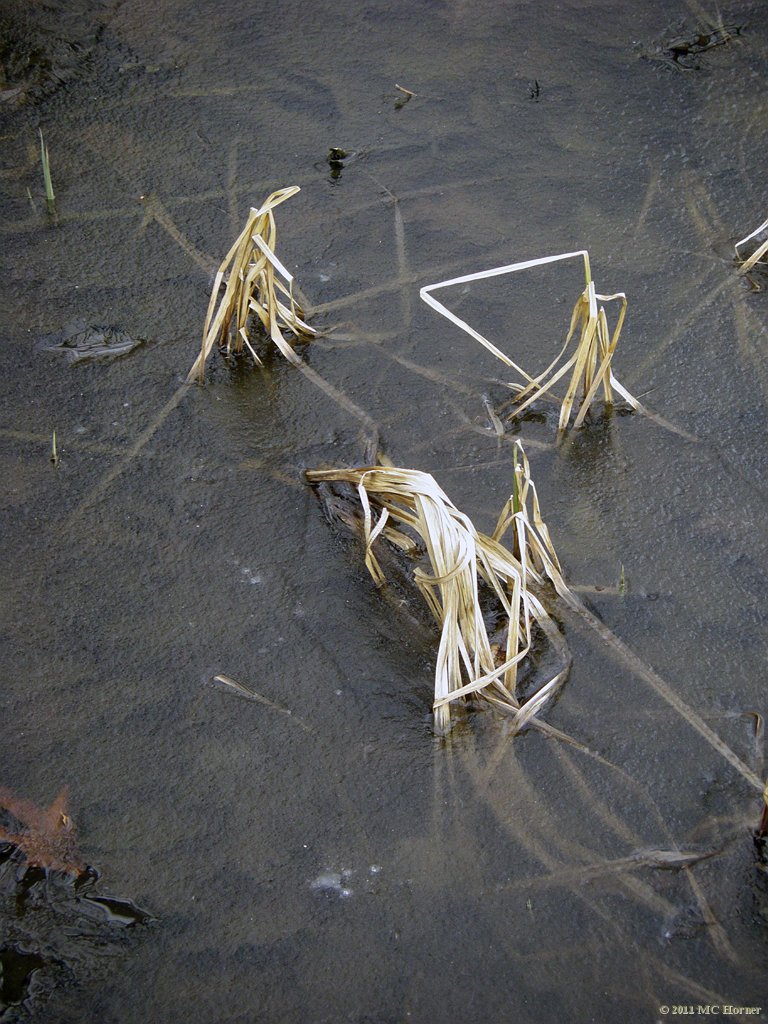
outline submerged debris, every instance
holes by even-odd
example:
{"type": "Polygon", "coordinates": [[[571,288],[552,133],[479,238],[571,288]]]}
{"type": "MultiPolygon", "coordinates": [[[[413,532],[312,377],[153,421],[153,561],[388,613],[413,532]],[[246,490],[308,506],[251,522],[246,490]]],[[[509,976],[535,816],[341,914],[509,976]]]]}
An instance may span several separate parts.
{"type": "Polygon", "coordinates": [[[300,718],[294,715],[292,710],[277,702],[273,701],[242,683],[223,673],[218,673],[211,678],[211,683],[217,688],[234,694],[244,699],[264,705],[274,711],[293,718],[297,725],[305,731],[312,732],[311,728],[300,718]]]}
{"type": "Polygon", "coordinates": [[[74,823],[67,813],[68,791],[65,787],[48,808],[41,808],[30,801],[13,796],[7,789],[0,788],[0,808],[4,813],[5,825],[0,825],[0,841],[9,844],[30,867],[62,872],[75,877],[83,876],[88,869],[76,852],[74,823]]]}
{"type": "Polygon", "coordinates": [[[326,161],[330,169],[330,176],[332,180],[337,180],[341,177],[341,173],[344,167],[344,162],[349,154],[343,148],[337,147],[330,147],[326,161]]]}
{"type": "Polygon", "coordinates": [[[678,34],[649,48],[638,45],[638,49],[641,59],[665,68],[677,71],[692,71],[701,70],[702,65],[698,59],[703,53],[726,44],[742,34],[742,26],[735,24],[725,25],[721,20],[719,23],[700,26],[694,29],[680,28],[678,34]]]}
{"type": "Polygon", "coordinates": [[[94,976],[101,966],[112,963],[114,955],[155,919],[132,900],[99,892],[100,873],[86,864],[76,850],[74,825],[67,811],[67,789],[63,789],[49,807],[43,808],[0,787],[0,1019],[8,1012],[38,1013],[54,990],[94,976]]]}
{"type": "Polygon", "coordinates": [[[79,363],[87,361],[108,361],[124,356],[145,343],[142,339],[135,339],[117,328],[90,326],[79,320],[60,331],[42,339],[37,347],[39,351],[56,353],[64,355],[69,363],[79,363]]]}
{"type": "Polygon", "coordinates": [[[727,26],[721,23],[719,25],[700,28],[680,34],[667,43],[666,47],[672,59],[683,67],[694,68],[698,66],[692,59],[700,54],[729,42],[741,33],[741,26],[733,24],[727,26]]]}
{"type": "MultiPolygon", "coordinates": [[[[350,469],[307,471],[307,479],[314,484],[343,480],[356,486],[361,504],[366,566],[379,587],[387,581],[379,557],[379,537],[402,551],[415,552],[422,544],[432,572],[416,565],[411,575],[441,631],[435,674],[434,711],[436,732],[444,734],[451,728],[451,705],[473,696],[513,715],[513,730],[521,730],[556,692],[567,676],[571,660],[563,636],[541,602],[546,581],[562,594],[569,593],[543,518],[525,454],[518,443],[512,493],[491,536],[478,532],[467,515],[458,510],[429,474],[413,470],[379,466],[350,469]],[[521,695],[518,676],[523,661],[533,652],[536,629],[559,655],[560,668],[530,693],[521,695]],[[493,601],[495,630],[489,628],[487,602],[493,601]],[[501,540],[509,532],[509,548],[501,540]]],[[[339,522],[350,524],[349,516],[339,515],[339,522]]]]}
{"type": "Polygon", "coordinates": [[[81,5],[67,3],[62,0],[44,4],[31,3],[24,0],[8,0],[0,6],[0,106],[15,108],[27,103],[36,104],[86,71],[89,55],[103,28],[101,17],[81,5]]]}
{"type": "Polygon", "coordinates": [[[417,94],[411,90],[396,83],[395,88],[400,94],[396,100],[394,106],[394,110],[400,110],[417,94]]]}

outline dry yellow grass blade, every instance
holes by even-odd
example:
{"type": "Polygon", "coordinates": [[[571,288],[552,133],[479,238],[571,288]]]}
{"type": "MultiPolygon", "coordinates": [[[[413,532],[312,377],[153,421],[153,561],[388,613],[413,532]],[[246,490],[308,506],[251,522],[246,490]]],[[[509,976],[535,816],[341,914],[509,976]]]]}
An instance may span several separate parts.
{"type": "Polygon", "coordinates": [[[735,247],[736,257],[741,262],[739,273],[746,274],[758,263],[763,261],[768,254],[768,218],[755,230],[743,239],[736,243],[735,247]],[[756,246],[753,252],[746,258],[742,257],[740,249],[754,239],[756,246]]]}
{"type": "Polygon", "coordinates": [[[764,838],[768,837],[768,781],[763,789],[763,806],[760,820],[757,831],[758,838],[764,838]]]}
{"type": "Polygon", "coordinates": [[[562,400],[558,426],[560,432],[567,429],[579,387],[582,393],[573,427],[580,426],[598,390],[602,386],[605,403],[612,404],[614,390],[637,411],[642,407],[613,375],[611,365],[626,314],[627,300],[623,293],[605,296],[597,294],[591,276],[588,251],[582,250],[522,262],[471,274],[421,288],[420,296],[425,302],[482,344],[498,358],[517,372],[526,383],[511,383],[510,387],[516,392],[516,416],[538,399],[547,394],[556,383],[570,372],[570,378],[565,396],[562,400]],[[586,286],[575,305],[565,343],[555,358],[543,372],[534,377],[515,363],[490,341],[436,300],[432,294],[435,290],[496,276],[504,275],[572,258],[581,258],[584,263],[586,286]],[[614,330],[610,332],[604,306],[597,303],[616,301],[622,303],[614,330]],[[579,338],[571,355],[565,357],[578,326],[579,338]]]}
{"type": "Polygon", "coordinates": [[[513,492],[502,513],[492,537],[477,531],[470,519],[457,509],[429,473],[399,468],[378,466],[349,469],[307,471],[309,482],[343,481],[356,487],[362,508],[366,564],[377,586],[387,581],[374,547],[380,535],[403,548],[402,531],[391,535],[393,521],[420,538],[429,561],[431,573],[417,565],[412,576],[441,631],[435,674],[434,709],[436,730],[443,735],[451,728],[450,705],[474,695],[513,715],[513,728],[518,731],[536,715],[564,681],[571,663],[564,639],[542,604],[540,593],[547,578],[561,592],[567,592],[556,555],[543,522],[525,454],[518,445],[513,492]],[[521,661],[532,651],[532,627],[536,624],[561,657],[562,668],[527,698],[521,699],[516,680],[521,661]],[[498,643],[492,643],[480,606],[481,589],[491,593],[502,612],[502,628],[497,630],[498,643]],[[512,531],[512,551],[501,542],[506,532],[512,531]]]}
{"type": "Polygon", "coordinates": [[[249,316],[255,314],[263,328],[284,356],[295,365],[301,361],[282,332],[288,330],[298,337],[310,337],[316,332],[302,320],[303,312],[295,302],[292,289],[293,277],[275,254],[277,234],[273,209],[300,191],[296,185],[272,193],[258,209],[251,208],[245,227],[223,261],[216,275],[206,317],[200,353],[188,375],[188,383],[196,379],[202,382],[206,360],[215,346],[226,347],[228,352],[239,352],[246,347],[256,361],[260,362],[249,337],[247,327],[249,316]]]}

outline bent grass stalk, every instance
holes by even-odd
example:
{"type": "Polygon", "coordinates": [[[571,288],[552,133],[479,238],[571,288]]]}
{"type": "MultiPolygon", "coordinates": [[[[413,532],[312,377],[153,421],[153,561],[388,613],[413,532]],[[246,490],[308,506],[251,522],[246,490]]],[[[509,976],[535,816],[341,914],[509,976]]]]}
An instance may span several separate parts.
{"type": "Polygon", "coordinates": [[[572,371],[565,395],[561,402],[558,430],[563,433],[568,425],[580,385],[582,394],[573,428],[580,426],[600,386],[607,404],[613,403],[613,389],[634,409],[642,411],[640,404],[619,382],[612,372],[611,365],[623,325],[627,306],[626,294],[601,295],[596,293],[591,274],[588,251],[582,250],[517,263],[467,275],[423,287],[420,292],[422,300],[479,342],[524,379],[525,384],[512,383],[508,385],[516,392],[516,416],[539,398],[547,394],[558,381],[572,371]],[[543,372],[533,377],[514,362],[496,346],[434,298],[432,291],[461,284],[516,272],[573,258],[582,258],[584,265],[586,286],[574,307],[569,330],[565,342],[557,356],[543,372]],[[614,331],[610,332],[604,306],[597,302],[619,301],[621,305],[614,331]],[[580,327],[579,338],[572,354],[562,363],[577,327],[580,327]]]}
{"type": "Polygon", "coordinates": [[[226,347],[228,352],[240,352],[246,347],[258,365],[262,364],[248,336],[247,325],[250,314],[255,313],[266,332],[286,359],[297,366],[301,361],[282,332],[285,328],[299,337],[311,337],[316,332],[302,318],[304,314],[295,302],[292,289],[293,277],[275,254],[277,235],[273,209],[300,191],[296,185],[273,192],[258,209],[252,208],[243,230],[224,259],[216,275],[206,317],[200,354],[188,374],[187,381],[202,380],[207,359],[215,346],[226,347]]]}
{"type": "Polygon", "coordinates": [[[768,254],[768,218],[761,225],[747,236],[735,244],[736,257],[740,262],[739,273],[743,275],[748,273],[757,263],[762,262],[764,257],[768,254]],[[762,233],[766,233],[766,237],[757,247],[748,258],[743,259],[739,250],[749,241],[758,238],[762,233]]]}
{"type": "Polygon", "coordinates": [[[757,831],[757,836],[760,838],[764,838],[768,837],[768,783],[767,781],[762,795],[763,803],[761,816],[757,831]]]}
{"type": "Polygon", "coordinates": [[[451,704],[474,695],[513,715],[512,729],[517,732],[537,714],[565,680],[571,661],[565,642],[538,595],[548,579],[558,592],[568,592],[557,558],[541,514],[526,455],[520,445],[514,489],[491,536],[478,532],[469,518],[455,507],[430,474],[414,470],[377,466],[349,469],[307,471],[309,482],[344,481],[357,487],[364,517],[365,563],[378,587],[387,582],[373,546],[381,535],[402,548],[402,533],[392,530],[390,519],[410,529],[422,539],[431,567],[431,574],[417,565],[412,575],[441,632],[435,673],[434,710],[436,732],[444,734],[451,728],[451,704]],[[559,653],[564,666],[525,701],[517,693],[517,669],[532,647],[532,624],[537,624],[559,653]],[[491,589],[504,612],[507,625],[506,650],[495,654],[483,619],[479,598],[481,580],[491,589]],[[512,533],[513,551],[501,542],[508,530],[512,533]]]}

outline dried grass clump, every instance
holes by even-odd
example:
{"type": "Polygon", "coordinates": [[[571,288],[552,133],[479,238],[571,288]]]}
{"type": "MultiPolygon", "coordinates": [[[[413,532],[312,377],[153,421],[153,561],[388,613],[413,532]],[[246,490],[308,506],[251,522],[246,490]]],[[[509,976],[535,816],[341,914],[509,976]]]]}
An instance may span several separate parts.
{"type": "Polygon", "coordinates": [[[220,266],[214,282],[204,327],[201,351],[186,379],[190,382],[196,378],[202,382],[206,362],[214,346],[226,347],[227,352],[240,352],[246,347],[257,363],[262,364],[248,337],[247,324],[250,313],[256,314],[264,329],[284,356],[295,365],[301,361],[282,332],[285,328],[299,337],[311,337],[315,332],[302,318],[304,314],[295,302],[292,291],[293,277],[275,255],[277,235],[273,209],[300,191],[297,185],[273,192],[258,209],[251,209],[245,227],[220,266]]]}
{"type": "Polygon", "coordinates": [[[423,543],[432,572],[417,566],[412,576],[441,631],[435,676],[434,709],[436,731],[443,734],[451,728],[450,704],[474,695],[513,715],[513,728],[517,731],[534,717],[565,679],[571,662],[563,637],[538,596],[548,579],[561,594],[569,593],[540,510],[526,455],[520,445],[514,471],[514,488],[491,537],[477,531],[470,519],[454,506],[429,473],[381,466],[350,469],[307,471],[310,482],[344,481],[357,487],[364,518],[365,562],[377,586],[387,582],[373,546],[381,536],[405,550],[409,538],[391,523],[395,522],[416,534],[423,543]],[[533,624],[537,625],[561,656],[563,667],[525,700],[520,699],[517,682],[519,664],[531,652],[533,624]],[[493,649],[480,607],[480,589],[483,584],[491,590],[506,617],[505,650],[493,649]],[[501,543],[506,533],[512,535],[508,547],[501,543]]]}
{"type": "Polygon", "coordinates": [[[598,390],[602,387],[605,403],[612,404],[614,390],[635,409],[640,409],[639,404],[614,376],[611,365],[624,321],[627,305],[625,293],[619,293],[606,296],[597,294],[591,277],[589,253],[585,250],[536,259],[472,274],[424,287],[420,293],[425,302],[482,344],[498,358],[525,378],[526,384],[513,383],[509,385],[516,393],[517,406],[514,414],[518,415],[539,398],[547,394],[560,379],[570,372],[570,378],[565,396],[561,401],[558,430],[562,432],[567,428],[577,393],[581,388],[581,397],[573,427],[580,426],[598,390]],[[584,262],[586,285],[574,308],[570,326],[564,345],[552,363],[538,376],[533,377],[515,363],[494,345],[434,298],[431,293],[437,289],[515,272],[580,256],[584,262]],[[611,335],[604,307],[597,302],[617,301],[621,303],[619,314],[611,335]],[[580,334],[571,354],[565,357],[578,326],[580,334]]]}
{"type": "Polygon", "coordinates": [[[765,258],[768,254],[768,218],[757,229],[735,244],[736,259],[740,261],[739,273],[746,274],[759,263],[768,262],[765,258]],[[755,247],[748,257],[742,256],[740,250],[752,241],[755,247]]]}

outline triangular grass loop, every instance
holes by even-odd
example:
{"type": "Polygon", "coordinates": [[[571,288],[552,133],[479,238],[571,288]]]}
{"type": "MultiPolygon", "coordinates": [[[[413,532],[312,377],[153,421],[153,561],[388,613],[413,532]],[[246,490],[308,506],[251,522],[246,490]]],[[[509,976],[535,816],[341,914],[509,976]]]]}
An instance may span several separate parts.
{"type": "Polygon", "coordinates": [[[611,364],[625,319],[627,300],[625,294],[597,295],[591,276],[589,255],[586,249],[522,262],[471,274],[426,286],[420,292],[421,298],[439,313],[471,336],[522,377],[524,383],[513,382],[509,385],[516,393],[515,415],[519,415],[535,401],[549,392],[558,381],[570,374],[565,395],[561,402],[558,429],[561,433],[568,428],[579,388],[581,392],[573,427],[580,426],[601,386],[606,404],[612,404],[614,388],[634,409],[641,409],[639,403],[618,382],[612,372],[611,364]],[[565,342],[556,357],[543,372],[533,376],[519,366],[490,341],[453,313],[432,294],[435,290],[525,270],[573,258],[582,258],[585,272],[585,289],[576,301],[565,342]],[[616,324],[611,335],[603,303],[618,301],[620,306],[616,324]],[[567,355],[573,338],[579,333],[572,354],[567,355]]]}

